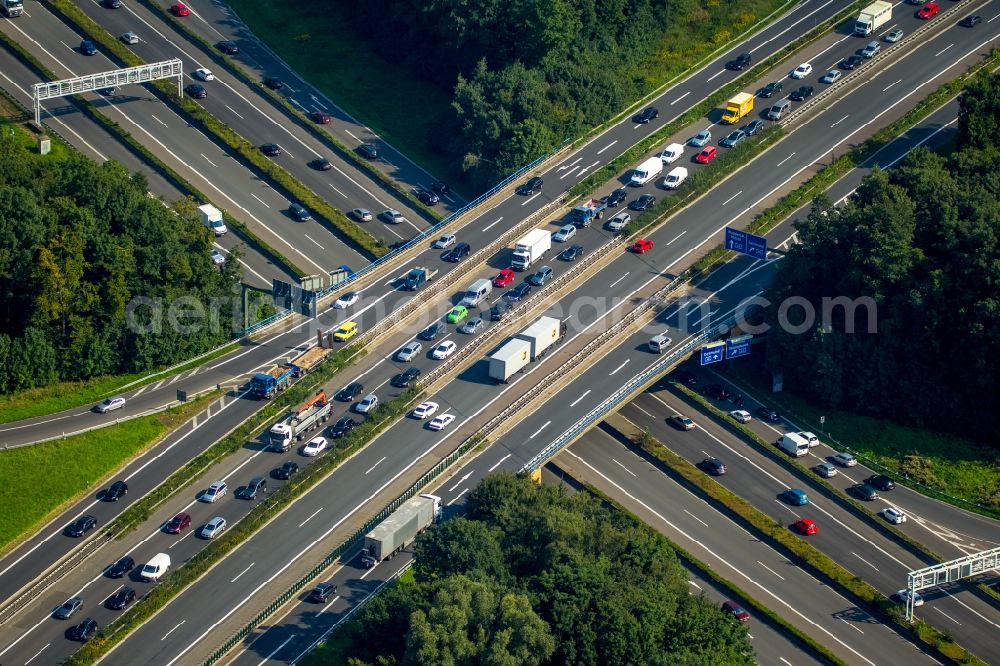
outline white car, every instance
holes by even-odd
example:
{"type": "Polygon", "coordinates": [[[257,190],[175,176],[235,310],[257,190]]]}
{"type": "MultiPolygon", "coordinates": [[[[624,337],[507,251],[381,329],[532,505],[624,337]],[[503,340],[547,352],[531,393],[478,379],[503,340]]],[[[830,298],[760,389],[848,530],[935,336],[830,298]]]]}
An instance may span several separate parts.
{"type": "Polygon", "coordinates": [[[444,360],[451,356],[457,350],[457,344],[453,341],[449,340],[445,340],[434,349],[432,353],[432,357],[437,360],[444,360]]]}
{"type": "Polygon", "coordinates": [[[395,209],[387,209],[379,214],[379,218],[385,222],[391,224],[400,224],[405,220],[401,212],[395,209]]]}
{"type": "Polygon", "coordinates": [[[120,396],[114,396],[116,397],[111,397],[98,404],[95,408],[98,413],[105,413],[114,410],[124,408],[126,402],[124,398],[120,396]]]}
{"type": "Polygon", "coordinates": [[[227,523],[225,519],[221,517],[215,517],[204,526],[200,532],[200,536],[206,539],[210,539],[214,538],[223,532],[227,528],[227,523]]]}
{"type": "Polygon", "coordinates": [[[857,460],[851,454],[844,452],[835,454],[832,458],[833,462],[843,467],[852,467],[857,465],[857,460]]]}
{"type": "Polygon", "coordinates": [[[373,218],[372,213],[368,209],[362,208],[354,208],[350,213],[351,217],[355,219],[360,222],[370,222],[373,218]]]}
{"type": "Polygon", "coordinates": [[[904,512],[900,509],[896,507],[891,506],[885,508],[879,512],[886,520],[893,524],[898,524],[906,522],[907,518],[904,512]]]}
{"type": "Polygon", "coordinates": [[[479,317],[470,319],[460,326],[458,329],[460,333],[471,335],[475,334],[484,328],[484,321],[479,317]]]}
{"type": "Polygon", "coordinates": [[[312,439],[303,447],[302,452],[303,456],[313,457],[318,455],[326,449],[327,445],[327,438],[320,436],[312,439]]]}
{"type": "MultiPolygon", "coordinates": [[[[894,598],[902,603],[906,603],[910,592],[908,589],[898,590],[893,596],[894,598]]],[[[921,595],[917,592],[913,592],[913,603],[914,607],[923,606],[924,601],[921,595]]]]}
{"type": "Polygon", "coordinates": [[[808,442],[809,447],[812,448],[817,446],[821,443],[818,438],[814,433],[810,432],[801,431],[797,433],[797,434],[808,442]]]}
{"type": "Polygon", "coordinates": [[[576,227],[572,224],[568,224],[563,226],[556,232],[552,236],[552,241],[557,242],[565,242],[576,235],[576,227]]]}
{"type": "Polygon", "coordinates": [[[611,218],[606,224],[606,228],[611,231],[617,232],[624,228],[630,221],[631,217],[629,213],[625,211],[621,211],[611,218]]]}
{"type": "Polygon", "coordinates": [[[211,259],[214,265],[221,265],[225,263],[225,257],[220,251],[216,249],[211,249],[211,259]]]}
{"type": "Polygon", "coordinates": [[[213,81],[215,78],[211,71],[205,68],[198,68],[193,73],[193,77],[199,80],[204,81],[213,81]]]}
{"type": "Polygon", "coordinates": [[[827,72],[820,80],[824,83],[830,84],[835,82],[841,78],[842,73],[838,70],[834,69],[827,72]]]}
{"type": "Polygon", "coordinates": [[[378,406],[378,397],[374,394],[368,394],[359,402],[355,406],[355,411],[358,413],[366,414],[373,411],[378,406]]]}
{"type": "Polygon", "coordinates": [[[227,494],[228,487],[226,483],[222,481],[216,481],[210,485],[208,489],[201,495],[200,499],[205,502],[213,503],[227,494]]]}
{"type": "Polygon", "coordinates": [[[439,407],[438,403],[428,401],[420,404],[414,410],[412,414],[415,419],[425,419],[433,415],[439,407]]]}
{"type": "Polygon", "coordinates": [[[432,245],[432,249],[442,249],[447,248],[455,244],[457,239],[455,234],[445,234],[435,241],[432,245]]]}
{"type": "Polygon", "coordinates": [[[748,423],[753,419],[750,413],[744,410],[735,410],[728,413],[732,418],[738,422],[743,424],[748,423]]]}
{"type": "Polygon", "coordinates": [[[791,72],[790,77],[793,79],[800,79],[804,78],[812,73],[813,69],[811,65],[812,64],[804,63],[799,65],[796,69],[791,72]]]}
{"type": "Polygon", "coordinates": [[[120,38],[122,42],[128,45],[134,45],[139,43],[139,39],[137,35],[133,32],[129,31],[121,35],[120,38]]]}
{"type": "Polygon", "coordinates": [[[338,298],[333,305],[333,309],[344,309],[357,303],[360,296],[357,292],[347,292],[338,298]]]}
{"type": "Polygon", "coordinates": [[[443,414],[436,417],[428,424],[428,428],[432,430],[439,431],[443,429],[455,420],[455,416],[451,414],[443,414]]]}
{"type": "Polygon", "coordinates": [[[420,342],[414,340],[403,346],[396,354],[396,360],[403,362],[409,362],[419,354],[422,349],[422,346],[420,342]]]}

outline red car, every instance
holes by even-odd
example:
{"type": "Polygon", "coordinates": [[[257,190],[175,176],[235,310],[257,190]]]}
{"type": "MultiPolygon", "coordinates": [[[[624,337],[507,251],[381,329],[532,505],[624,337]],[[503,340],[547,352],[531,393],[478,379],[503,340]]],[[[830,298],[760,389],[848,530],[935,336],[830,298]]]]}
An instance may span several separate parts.
{"type": "Polygon", "coordinates": [[[742,622],[746,622],[749,621],[750,617],[749,613],[735,602],[731,600],[728,600],[722,603],[722,610],[731,615],[736,619],[742,622]]]}
{"type": "Polygon", "coordinates": [[[940,5],[936,2],[929,2],[921,8],[917,13],[917,18],[926,20],[935,17],[940,11],[940,5]]]}
{"type": "Polygon", "coordinates": [[[331,124],[331,118],[330,114],[324,112],[316,111],[309,114],[310,119],[319,124],[331,124]]]}
{"type": "Polygon", "coordinates": [[[819,531],[815,523],[810,519],[804,518],[794,523],[794,526],[798,531],[807,536],[814,535],[819,531]]]}
{"type": "Polygon", "coordinates": [[[695,157],[695,161],[701,164],[707,164],[715,158],[717,154],[717,148],[710,146],[705,148],[695,157]]]}
{"type": "Polygon", "coordinates": [[[635,242],[631,248],[631,252],[635,253],[642,254],[652,249],[654,245],[653,241],[646,239],[640,239],[635,242]]]}
{"type": "Polygon", "coordinates": [[[505,268],[493,280],[493,286],[497,288],[504,288],[513,282],[515,278],[515,272],[510,268],[505,268]]]}
{"type": "Polygon", "coordinates": [[[165,527],[165,531],[172,534],[179,534],[184,529],[190,526],[191,522],[191,518],[189,514],[183,512],[176,514],[165,527]]]}
{"type": "Polygon", "coordinates": [[[182,3],[177,3],[170,8],[171,13],[178,17],[186,17],[190,15],[190,10],[182,3]]]}

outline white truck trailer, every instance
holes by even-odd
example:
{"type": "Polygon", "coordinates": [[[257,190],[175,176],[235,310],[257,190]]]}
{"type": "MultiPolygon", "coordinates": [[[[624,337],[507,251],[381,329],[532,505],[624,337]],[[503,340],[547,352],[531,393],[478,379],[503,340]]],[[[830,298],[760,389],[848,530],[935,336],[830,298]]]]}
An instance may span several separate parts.
{"type": "Polygon", "coordinates": [[[530,343],[531,347],[531,361],[541,358],[552,346],[562,341],[566,331],[566,324],[558,319],[547,316],[543,316],[515,337],[530,343]]]}
{"type": "Polygon", "coordinates": [[[527,270],[531,265],[542,257],[551,247],[551,234],[544,229],[534,229],[519,240],[515,247],[511,263],[512,268],[520,271],[527,270]]]}
{"type": "Polygon", "coordinates": [[[407,501],[365,536],[362,554],[362,563],[370,569],[383,560],[391,557],[413,542],[418,534],[436,521],[439,517],[441,498],[433,495],[423,494],[407,501]]]}
{"type": "Polygon", "coordinates": [[[222,213],[219,209],[209,204],[205,204],[198,207],[199,216],[203,224],[211,230],[217,236],[221,236],[227,233],[228,230],[225,224],[222,213]]]}
{"type": "Polygon", "coordinates": [[[532,345],[529,341],[518,338],[513,338],[496,350],[488,359],[489,368],[488,375],[499,383],[507,383],[510,377],[519,372],[531,362],[531,353],[532,345]]]}
{"type": "Polygon", "coordinates": [[[868,36],[890,21],[892,17],[892,3],[884,0],[879,0],[867,6],[861,11],[855,25],[855,34],[861,36],[868,36]]]}

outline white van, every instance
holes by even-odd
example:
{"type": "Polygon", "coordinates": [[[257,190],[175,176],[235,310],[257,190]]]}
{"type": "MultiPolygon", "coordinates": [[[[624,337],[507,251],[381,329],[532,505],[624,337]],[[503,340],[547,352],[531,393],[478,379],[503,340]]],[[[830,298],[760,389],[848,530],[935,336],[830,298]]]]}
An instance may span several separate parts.
{"type": "Polygon", "coordinates": [[[163,553],[159,553],[149,560],[143,567],[140,572],[141,579],[148,582],[156,581],[162,577],[170,567],[171,561],[169,555],[163,553]]]}
{"type": "Polygon", "coordinates": [[[466,307],[478,307],[484,301],[488,299],[492,291],[492,282],[488,279],[478,279],[468,289],[460,304],[466,307]]]}
{"type": "Polygon", "coordinates": [[[648,343],[648,347],[651,352],[659,354],[666,350],[672,344],[672,339],[665,334],[658,334],[650,339],[648,343]]]}
{"type": "Polygon", "coordinates": [[[808,454],[809,446],[808,441],[797,433],[786,433],[776,441],[776,445],[785,452],[795,457],[800,457],[808,454]]]}
{"type": "Polygon", "coordinates": [[[661,161],[665,164],[669,164],[679,159],[683,155],[684,149],[682,144],[674,143],[669,145],[661,152],[660,157],[661,161]]]}
{"type": "Polygon", "coordinates": [[[663,163],[660,157],[651,157],[635,168],[631,177],[629,184],[633,186],[641,186],[655,179],[662,171],[663,167],[663,163]]]}
{"type": "Polygon", "coordinates": [[[684,182],[688,174],[688,170],[683,167],[676,167],[670,171],[664,179],[663,186],[668,189],[676,189],[684,182]]]}

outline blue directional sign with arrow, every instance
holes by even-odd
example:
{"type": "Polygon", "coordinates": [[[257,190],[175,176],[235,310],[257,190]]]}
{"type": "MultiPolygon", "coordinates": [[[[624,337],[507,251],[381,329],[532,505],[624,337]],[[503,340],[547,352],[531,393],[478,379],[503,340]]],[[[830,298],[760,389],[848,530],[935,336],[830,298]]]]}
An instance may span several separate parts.
{"type": "Polygon", "coordinates": [[[725,232],[725,248],[731,250],[746,254],[757,259],[766,259],[767,251],[767,241],[764,237],[751,234],[741,230],[726,227],[725,232]]]}
{"type": "Polygon", "coordinates": [[[701,348],[700,363],[702,366],[714,363],[721,362],[725,357],[726,344],[722,341],[706,345],[701,348]]]}
{"type": "Polygon", "coordinates": [[[737,358],[743,356],[749,355],[751,351],[751,345],[752,335],[747,334],[742,336],[731,338],[726,341],[726,357],[729,359],[737,358]]]}

